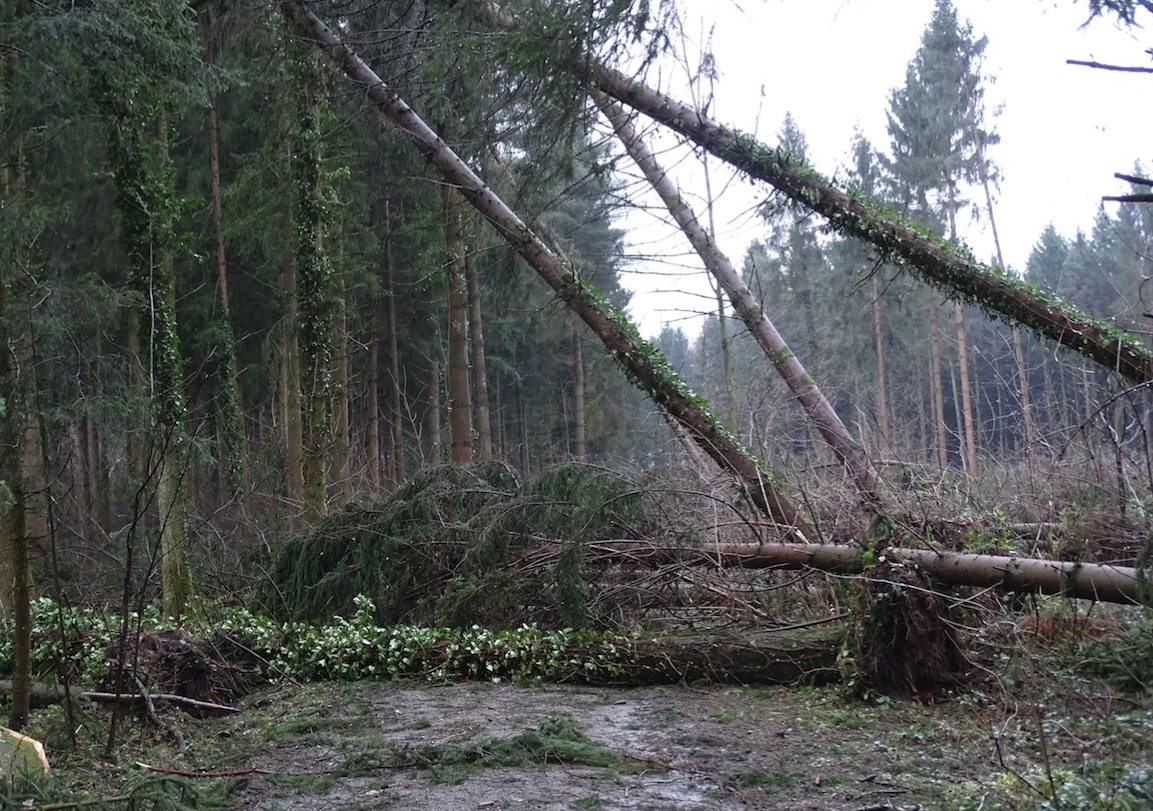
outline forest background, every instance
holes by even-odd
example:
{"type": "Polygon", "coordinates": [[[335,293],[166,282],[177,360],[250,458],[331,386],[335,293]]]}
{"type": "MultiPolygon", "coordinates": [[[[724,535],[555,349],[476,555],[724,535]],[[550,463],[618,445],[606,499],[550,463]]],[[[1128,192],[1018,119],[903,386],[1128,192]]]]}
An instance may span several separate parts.
{"type": "MultiPolygon", "coordinates": [[[[6,536],[32,543],[1,561],[17,573],[32,565],[79,601],[164,588],[165,612],[180,615],[193,588],[240,595],[262,576],[252,563],[287,535],[354,501],[382,498],[429,465],[504,461],[527,479],[568,460],[651,474],[685,467],[685,444],[600,345],[400,133],[368,115],[366,105],[272,9],[244,3],[98,0],[84,5],[11,2],[4,7],[0,139],[4,147],[0,320],[4,338],[0,478],[5,482],[6,536]]],[[[1148,388],[925,287],[907,272],[771,193],[758,210],[764,233],[737,262],[743,278],[888,486],[914,495],[948,490],[969,510],[1000,509],[1016,520],[1046,521],[1089,506],[1144,520],[1152,487],[1148,388]]],[[[495,34],[470,4],[313,3],[380,74],[613,306],[626,310],[629,250],[617,163],[624,159],[573,72],[539,68],[563,63],[557,43],[645,65],[672,42],[679,17],[671,4],[508,4],[534,27],[495,34]]],[[[889,97],[887,144],[855,139],[843,182],[939,239],[955,240],[963,216],[996,222],[997,138],[981,65],[986,41],[940,0],[905,76],[889,97]]],[[[689,388],[711,402],[729,432],[804,494],[817,525],[834,526],[845,503],[815,497],[846,485],[830,453],[751,339],[744,337],[720,292],[699,335],[666,326],[653,343],[689,388]]],[[[1097,314],[1146,345],[1153,207],[1137,199],[1097,217],[1091,228],[1069,239],[1050,227],[1038,234],[1022,283],[1097,314]]],[[[806,135],[787,117],[779,133],[779,153],[804,164],[806,135]]],[[[1085,15],[1105,10],[1133,24],[1136,6],[1092,2],[1085,15]]],[[[1142,176],[1140,156],[1118,156],[1122,168],[1142,176]]],[[[708,83],[709,61],[686,70],[708,83]]]]}

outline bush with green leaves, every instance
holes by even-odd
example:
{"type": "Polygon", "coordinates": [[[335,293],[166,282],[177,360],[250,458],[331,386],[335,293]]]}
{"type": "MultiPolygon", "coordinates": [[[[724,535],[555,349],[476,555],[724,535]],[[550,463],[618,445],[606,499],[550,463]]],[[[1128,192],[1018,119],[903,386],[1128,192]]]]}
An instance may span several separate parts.
{"type": "MultiPolygon", "coordinates": [[[[589,630],[546,630],[532,624],[499,631],[474,625],[468,628],[444,628],[402,625],[379,627],[374,620],[375,608],[367,596],[354,597],[355,612],[350,618],[336,617],[326,623],[284,622],[237,607],[219,609],[201,620],[202,627],[188,629],[202,637],[227,642],[233,650],[243,650],[255,676],[270,680],[285,678],[303,680],[414,679],[440,681],[459,679],[526,682],[583,680],[617,681],[632,660],[634,637],[589,630]]],[[[90,687],[107,674],[106,651],[115,647],[121,625],[120,617],[91,610],[64,609],[61,616],[52,601],[45,598],[36,603],[34,665],[38,677],[53,679],[66,667],[74,683],[90,687]],[[63,617],[65,645],[57,631],[63,617]]],[[[172,627],[152,609],[129,617],[132,633],[166,630],[172,627]]],[[[11,640],[6,628],[0,623],[0,673],[11,672],[11,640]]]]}

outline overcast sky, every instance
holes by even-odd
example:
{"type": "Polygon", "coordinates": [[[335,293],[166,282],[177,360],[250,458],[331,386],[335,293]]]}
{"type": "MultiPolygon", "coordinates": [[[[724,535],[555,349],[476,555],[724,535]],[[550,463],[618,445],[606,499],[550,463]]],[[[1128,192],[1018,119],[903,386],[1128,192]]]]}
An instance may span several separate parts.
{"type": "MultiPolygon", "coordinates": [[[[1113,64],[1150,65],[1143,48],[1153,45],[1153,31],[1119,29],[1111,20],[1099,19],[1083,30],[1087,5],[1066,0],[954,0],[961,18],[971,21],[975,34],[988,36],[984,73],[994,80],[985,93],[988,108],[1004,107],[994,123],[1002,142],[990,151],[1002,174],[995,210],[1007,265],[1020,270],[1044,226],[1050,221],[1066,236],[1091,227],[1103,194],[1125,193],[1128,187],[1112,178],[1114,171],[1129,172],[1137,160],[1153,164],[1153,75],[1116,73],[1065,65],[1065,59],[1092,59],[1113,64]]],[[[808,139],[810,161],[826,176],[843,177],[849,146],[857,128],[879,148],[887,148],[886,112],[890,90],[902,84],[934,5],[933,0],[759,0],[682,0],[689,62],[696,66],[711,30],[718,71],[712,117],[774,143],[786,112],[790,112],[808,139]]],[[[692,314],[707,308],[708,283],[683,238],[670,226],[660,227],[654,217],[667,218],[662,209],[627,219],[633,250],[645,257],[625,279],[634,294],[630,309],[645,335],[656,335],[664,321],[679,324],[692,336],[701,324],[692,314]]],[[[739,268],[748,243],[763,232],[751,211],[768,189],[733,179],[714,158],[711,164],[718,243],[739,268]]],[[[704,219],[704,179],[699,160],[676,149],[664,152],[663,161],[704,219]]],[[[685,69],[669,61],[649,72],[648,82],[688,101],[685,69]]],[[[993,256],[992,238],[980,227],[970,226],[965,237],[978,257],[993,256]]],[[[673,143],[665,137],[657,144],[667,149],[673,143]]]]}

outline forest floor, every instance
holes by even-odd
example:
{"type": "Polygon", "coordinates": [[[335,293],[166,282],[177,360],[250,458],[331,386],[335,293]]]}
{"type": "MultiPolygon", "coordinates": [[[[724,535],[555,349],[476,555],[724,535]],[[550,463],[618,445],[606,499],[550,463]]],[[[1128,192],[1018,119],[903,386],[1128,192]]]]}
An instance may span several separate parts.
{"type": "Polygon", "coordinates": [[[900,701],[863,702],[847,696],[842,688],[688,686],[628,689],[465,683],[431,686],[359,682],[279,686],[247,697],[242,714],[220,719],[179,722],[189,735],[189,751],[161,765],[176,769],[251,770],[233,798],[240,808],[256,811],[522,809],[742,809],[835,811],[897,809],[1035,809],[1051,780],[1108,798],[1150,756],[1149,709],[1104,691],[1073,692],[1043,705],[1016,698],[995,700],[975,690],[932,704],[900,701]]]}

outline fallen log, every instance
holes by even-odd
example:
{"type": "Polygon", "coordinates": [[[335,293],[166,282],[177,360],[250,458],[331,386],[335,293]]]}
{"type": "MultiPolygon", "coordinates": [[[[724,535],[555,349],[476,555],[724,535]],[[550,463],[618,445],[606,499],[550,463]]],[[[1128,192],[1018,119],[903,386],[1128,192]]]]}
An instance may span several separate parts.
{"type": "Polygon", "coordinates": [[[836,627],[829,631],[788,632],[733,636],[718,634],[680,635],[640,640],[634,646],[634,665],[623,668],[621,681],[631,685],[642,685],[705,681],[717,683],[758,684],[831,683],[841,679],[836,660],[841,647],[843,631],[836,627]]]}
{"type": "MultiPolygon", "coordinates": [[[[1138,590],[1149,582],[1149,572],[1132,567],[1005,556],[890,547],[883,553],[890,564],[915,566],[944,584],[999,588],[1015,592],[1054,594],[1103,602],[1134,604],[1141,602],[1138,590]]],[[[754,569],[811,569],[847,575],[859,574],[866,568],[863,556],[866,550],[858,545],[769,543],[761,544],[718,544],[701,547],[674,547],[634,541],[605,541],[588,545],[591,554],[619,557],[621,561],[646,566],[685,564],[754,569]]]]}
{"type": "MultiPolygon", "coordinates": [[[[178,708],[195,717],[214,717],[239,713],[238,709],[229,706],[194,699],[176,694],[158,693],[147,696],[139,693],[115,693],[91,690],[65,690],[62,686],[48,683],[33,683],[31,690],[32,707],[43,707],[62,702],[70,694],[72,698],[101,703],[123,703],[143,706],[149,696],[153,702],[164,702],[178,708]]],[[[0,695],[8,694],[11,690],[12,684],[10,680],[0,680],[0,695]]]]}

